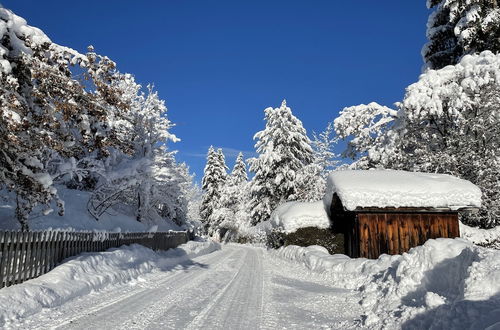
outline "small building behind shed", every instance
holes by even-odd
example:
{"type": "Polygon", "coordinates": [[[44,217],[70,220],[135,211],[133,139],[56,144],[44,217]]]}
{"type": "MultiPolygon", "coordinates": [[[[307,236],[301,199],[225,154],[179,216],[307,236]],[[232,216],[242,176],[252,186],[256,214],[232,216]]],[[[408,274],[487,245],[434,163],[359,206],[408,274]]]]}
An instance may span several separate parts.
{"type": "Polygon", "coordinates": [[[335,171],[329,175],[324,203],[335,232],[344,235],[344,253],[351,257],[377,258],[382,254],[400,254],[407,251],[411,248],[422,244],[429,239],[442,237],[451,238],[460,237],[458,218],[459,211],[478,209],[481,205],[481,190],[470,182],[450,175],[386,170],[351,171],[335,171]]]}

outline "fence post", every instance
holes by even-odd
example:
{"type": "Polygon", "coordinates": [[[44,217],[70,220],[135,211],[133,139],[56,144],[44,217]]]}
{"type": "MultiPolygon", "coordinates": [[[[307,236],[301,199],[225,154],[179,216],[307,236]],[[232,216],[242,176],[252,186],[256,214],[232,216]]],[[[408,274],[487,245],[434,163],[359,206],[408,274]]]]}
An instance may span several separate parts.
{"type": "Polygon", "coordinates": [[[17,273],[16,280],[16,284],[18,283],[22,283],[23,281],[24,273],[26,266],[25,262],[26,260],[26,252],[27,236],[28,232],[22,232],[21,236],[20,249],[20,255],[18,261],[17,273]]]}
{"type": "Polygon", "coordinates": [[[10,233],[6,231],[2,231],[0,232],[1,238],[1,242],[2,244],[0,245],[1,249],[0,270],[0,288],[5,287],[4,282],[6,278],[5,275],[5,267],[7,263],[8,242],[10,238],[10,233]]]}
{"type": "Polygon", "coordinates": [[[8,249],[6,253],[6,260],[4,276],[5,280],[5,286],[9,286],[10,284],[11,269],[12,267],[14,248],[14,243],[16,235],[16,233],[14,232],[9,232],[9,240],[8,249]]]}

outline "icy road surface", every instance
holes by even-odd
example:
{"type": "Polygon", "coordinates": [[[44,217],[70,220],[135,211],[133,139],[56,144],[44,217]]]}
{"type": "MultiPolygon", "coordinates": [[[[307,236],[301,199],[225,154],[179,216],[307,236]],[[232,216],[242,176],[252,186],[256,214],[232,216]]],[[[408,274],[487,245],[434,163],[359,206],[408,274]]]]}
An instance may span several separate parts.
{"type": "Polygon", "coordinates": [[[60,329],[315,329],[327,328],[340,329],[358,328],[361,324],[360,316],[362,312],[355,292],[336,288],[332,283],[318,275],[312,274],[300,266],[272,257],[263,249],[240,245],[225,245],[222,250],[199,257],[170,271],[152,273],[144,276],[127,286],[91,294],[71,301],[57,308],[46,309],[16,325],[20,328],[41,329],[55,328],[60,329]]]}

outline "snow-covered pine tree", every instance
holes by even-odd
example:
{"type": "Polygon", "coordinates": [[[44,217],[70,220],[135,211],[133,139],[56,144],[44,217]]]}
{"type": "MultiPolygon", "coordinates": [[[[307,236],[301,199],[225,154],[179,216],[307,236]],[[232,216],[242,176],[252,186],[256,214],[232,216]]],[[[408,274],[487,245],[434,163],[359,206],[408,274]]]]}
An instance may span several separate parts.
{"type": "Polygon", "coordinates": [[[221,207],[221,203],[220,199],[222,190],[226,180],[227,174],[227,170],[223,153],[221,149],[216,150],[210,145],[207,156],[207,162],[204,171],[204,176],[202,180],[203,197],[200,212],[201,219],[204,224],[205,230],[210,236],[216,232],[216,223],[219,218],[215,219],[213,215],[214,211],[221,207]]]}
{"type": "Polygon", "coordinates": [[[240,152],[237,157],[236,161],[230,176],[230,179],[234,185],[238,185],[240,184],[248,181],[248,176],[247,171],[246,164],[243,157],[243,153],[240,152]]]}
{"type": "Polygon", "coordinates": [[[500,50],[500,10],[498,0],[427,0],[427,7],[434,10],[429,17],[427,25],[427,37],[430,41],[422,48],[422,54],[427,67],[431,69],[440,69],[447,65],[452,65],[457,64],[464,55],[468,54],[479,53],[485,50],[489,50],[498,53],[500,50]]]}
{"type": "Polygon", "coordinates": [[[225,162],[225,157],[221,148],[217,149],[217,169],[219,174],[218,187],[218,198],[215,200],[213,200],[214,210],[210,216],[208,223],[209,223],[208,232],[209,235],[218,239],[222,238],[225,232],[221,232],[221,224],[231,215],[223,211],[226,210],[224,206],[223,196],[223,192],[228,184],[228,177],[227,173],[228,169],[225,162]]]}
{"type": "Polygon", "coordinates": [[[255,174],[251,184],[251,194],[249,206],[253,225],[268,219],[271,213],[279,204],[289,200],[295,200],[297,191],[297,181],[300,170],[313,162],[313,152],[310,141],[300,120],[294,116],[284,100],[279,108],[268,107],[265,111],[266,129],[255,134],[254,139],[258,139],[255,147],[259,156],[250,160],[250,170],[255,174]]]}
{"type": "Polygon", "coordinates": [[[247,223],[246,206],[248,195],[248,177],[245,162],[243,158],[243,154],[240,152],[236,160],[234,167],[221,192],[221,208],[216,211],[218,219],[220,218],[219,230],[221,237],[227,240],[233,240],[237,239],[243,227],[249,227],[249,223],[247,223]]]}

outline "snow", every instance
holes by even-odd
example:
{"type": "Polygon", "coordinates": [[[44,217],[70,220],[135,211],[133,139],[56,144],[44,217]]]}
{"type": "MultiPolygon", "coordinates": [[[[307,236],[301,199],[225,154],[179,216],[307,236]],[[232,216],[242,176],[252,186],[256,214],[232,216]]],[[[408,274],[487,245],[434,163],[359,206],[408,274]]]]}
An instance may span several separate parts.
{"type": "Polygon", "coordinates": [[[325,205],[329,211],[333,194],[337,194],[345,209],[352,211],[360,207],[376,207],[380,208],[393,207],[420,207],[447,208],[456,210],[467,207],[481,207],[481,190],[471,182],[445,174],[424,173],[389,170],[352,170],[350,171],[334,171],[329,175],[327,183],[327,191],[324,198],[325,205]]]}
{"type": "Polygon", "coordinates": [[[25,318],[44,309],[59,306],[77,297],[103,290],[107,290],[128,284],[135,281],[140,281],[140,277],[148,273],[165,271],[186,264],[191,259],[220,249],[220,245],[211,241],[191,241],[177,248],[162,252],[157,252],[139,245],[124,246],[97,253],[84,253],[78,256],[70,258],[48,273],[32,280],[0,290],[0,327],[7,326],[16,319],[25,318]]]}
{"type": "Polygon", "coordinates": [[[191,242],[192,247],[158,253],[136,246],[112,250],[97,254],[85,254],[70,260],[53,271],[37,279],[0,291],[0,314],[6,322],[3,327],[38,329],[69,327],[76,329],[105,328],[192,329],[213,328],[242,329],[276,329],[280,328],[303,329],[352,329],[356,328],[381,329],[475,329],[498,328],[500,324],[500,251],[478,247],[463,239],[437,239],[397,256],[382,255],[378,260],[352,259],[344,255],[329,255],[323,247],[317,246],[304,247],[288,246],[276,251],[236,244],[227,244],[213,253],[195,256],[219,248],[218,244],[191,242]],[[99,283],[108,281],[104,288],[99,283]],[[74,293],[75,299],[66,299],[74,293]],[[190,259],[183,259],[186,252],[190,259]],[[22,297],[26,298],[27,303],[22,303],[22,297]]]}
{"type": "Polygon", "coordinates": [[[466,239],[475,244],[483,246],[486,245],[495,245],[496,248],[500,248],[500,226],[495,227],[490,229],[483,229],[475,227],[471,227],[464,224],[460,222],[460,233],[461,237],[466,239]]]}
{"type": "Polygon", "coordinates": [[[328,216],[322,201],[316,202],[287,202],[277,207],[273,212],[269,221],[264,224],[265,227],[278,229],[283,232],[288,233],[294,232],[300,228],[311,227],[315,227],[323,229],[329,228],[331,224],[328,216]]]}
{"type": "MultiPolygon", "coordinates": [[[[132,232],[182,230],[179,226],[170,221],[162,219],[142,223],[137,221],[132,212],[128,210],[111,209],[98,220],[92,217],[87,210],[87,203],[90,196],[90,192],[69,189],[62,186],[57,186],[57,191],[60,197],[65,203],[65,212],[63,216],[59,216],[56,212],[51,211],[56,207],[46,208],[38,208],[34,211],[29,220],[29,225],[31,230],[55,229],[62,230],[89,231],[132,232]]],[[[2,191],[0,198],[0,228],[3,230],[19,230],[20,226],[15,217],[15,200],[12,198],[1,198],[1,196],[13,197],[2,191]]]]}
{"type": "Polygon", "coordinates": [[[3,59],[14,53],[16,55],[22,52],[30,54],[31,52],[23,40],[28,40],[33,46],[51,42],[50,40],[40,29],[27,25],[26,20],[16,15],[11,11],[4,8],[0,5],[0,35],[8,35],[10,39],[10,43],[15,49],[10,49],[0,46],[0,76],[3,74],[8,74],[13,70],[8,60],[3,59]]]}
{"type": "Polygon", "coordinates": [[[414,328],[483,329],[489,326],[496,328],[500,327],[500,251],[479,247],[463,239],[431,239],[422,246],[417,247],[402,255],[391,256],[383,255],[378,260],[358,259],[351,259],[343,255],[329,255],[325,250],[315,247],[288,246],[274,252],[275,256],[300,264],[317,273],[321,273],[340,287],[357,290],[361,296],[360,303],[364,311],[363,325],[372,328],[414,328]]]}

